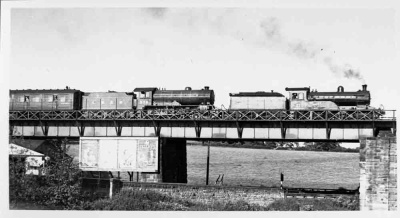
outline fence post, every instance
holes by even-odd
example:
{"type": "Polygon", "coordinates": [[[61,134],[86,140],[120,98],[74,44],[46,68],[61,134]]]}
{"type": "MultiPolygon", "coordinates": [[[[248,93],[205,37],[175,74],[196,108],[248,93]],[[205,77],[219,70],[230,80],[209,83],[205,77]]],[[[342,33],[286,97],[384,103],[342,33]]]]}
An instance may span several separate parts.
{"type": "Polygon", "coordinates": [[[112,199],[113,193],[113,178],[110,178],[110,185],[109,198],[112,199]]]}

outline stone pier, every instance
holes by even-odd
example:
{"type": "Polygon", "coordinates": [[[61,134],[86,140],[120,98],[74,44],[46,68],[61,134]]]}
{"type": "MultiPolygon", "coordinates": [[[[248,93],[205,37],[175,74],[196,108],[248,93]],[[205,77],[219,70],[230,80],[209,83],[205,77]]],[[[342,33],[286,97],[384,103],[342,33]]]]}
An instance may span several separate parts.
{"type": "Polygon", "coordinates": [[[373,210],[383,210],[388,211],[397,210],[397,156],[396,137],[379,137],[375,138],[365,138],[360,140],[360,211],[373,210]]]}
{"type": "Polygon", "coordinates": [[[159,159],[160,157],[159,166],[159,173],[140,173],[139,182],[153,182],[162,183],[160,182],[169,183],[187,183],[187,163],[186,144],[186,140],[184,139],[160,138],[160,150],[159,159]]]}

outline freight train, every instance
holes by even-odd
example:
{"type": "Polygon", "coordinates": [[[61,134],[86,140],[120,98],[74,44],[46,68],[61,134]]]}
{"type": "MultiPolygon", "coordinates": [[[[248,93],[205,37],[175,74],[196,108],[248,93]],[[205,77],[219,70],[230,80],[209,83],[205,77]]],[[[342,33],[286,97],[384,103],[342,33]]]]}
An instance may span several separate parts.
{"type": "MultiPolygon", "coordinates": [[[[182,90],[168,90],[151,87],[136,88],[131,92],[117,92],[113,91],[103,92],[84,92],[67,87],[62,90],[10,90],[10,99],[9,110],[58,110],[56,111],[70,110],[148,110],[160,108],[191,109],[210,110],[214,109],[215,96],[214,91],[207,86],[198,90],[192,90],[189,86],[182,90]]],[[[339,86],[336,92],[319,92],[308,87],[296,88],[285,88],[289,95],[289,99],[279,92],[250,92],[230,93],[230,105],[228,110],[360,110],[375,109],[370,104],[370,93],[367,89],[367,85],[363,85],[361,90],[350,92],[345,92],[343,87],[339,86]]]]}

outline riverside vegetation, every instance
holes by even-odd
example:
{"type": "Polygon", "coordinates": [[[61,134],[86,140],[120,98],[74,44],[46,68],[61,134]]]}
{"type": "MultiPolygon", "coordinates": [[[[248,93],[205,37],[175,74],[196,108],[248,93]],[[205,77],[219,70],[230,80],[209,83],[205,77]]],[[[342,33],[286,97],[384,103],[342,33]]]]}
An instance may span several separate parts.
{"type": "Polygon", "coordinates": [[[236,201],[216,201],[206,204],[202,203],[201,199],[192,200],[176,197],[150,190],[145,190],[124,188],[111,199],[83,192],[81,186],[80,171],[77,164],[73,162],[72,158],[66,155],[66,141],[54,141],[54,150],[51,156],[51,161],[47,164],[45,175],[41,176],[26,175],[24,171],[25,169],[25,164],[22,158],[10,157],[9,171],[10,209],[75,210],[126,210],[177,211],[181,210],[190,211],[285,211],[312,210],[358,210],[358,201],[357,197],[346,198],[342,197],[335,199],[284,199],[278,200],[265,207],[254,204],[250,204],[242,200],[236,201]]]}

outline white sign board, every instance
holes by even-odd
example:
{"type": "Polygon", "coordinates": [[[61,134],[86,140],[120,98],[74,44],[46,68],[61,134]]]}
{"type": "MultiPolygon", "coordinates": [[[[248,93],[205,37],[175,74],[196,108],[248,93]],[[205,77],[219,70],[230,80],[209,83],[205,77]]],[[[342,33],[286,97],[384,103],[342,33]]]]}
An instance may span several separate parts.
{"type": "Polygon", "coordinates": [[[88,171],[124,171],[147,172],[157,172],[158,170],[159,142],[158,137],[81,137],[79,147],[79,165],[81,170],[88,171]]]}

